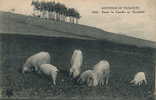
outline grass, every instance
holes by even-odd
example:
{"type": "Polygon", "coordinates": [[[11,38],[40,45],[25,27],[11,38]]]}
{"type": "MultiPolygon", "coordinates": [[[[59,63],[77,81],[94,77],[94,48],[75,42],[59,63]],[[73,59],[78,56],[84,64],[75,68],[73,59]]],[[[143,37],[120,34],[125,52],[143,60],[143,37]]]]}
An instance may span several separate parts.
{"type": "Polygon", "coordinates": [[[83,100],[84,99],[92,99],[121,100],[146,100],[151,96],[154,82],[154,64],[152,61],[152,54],[146,50],[141,49],[124,45],[114,44],[103,41],[85,40],[74,39],[60,38],[50,38],[34,36],[12,35],[1,35],[1,41],[0,39],[1,48],[1,52],[0,50],[1,56],[0,76],[1,82],[0,80],[0,85],[2,92],[2,97],[7,99],[6,90],[11,88],[13,91],[13,95],[9,98],[39,98],[43,99],[47,98],[60,99],[74,99],[78,100],[79,99],[83,100]],[[81,49],[83,53],[84,59],[82,70],[83,71],[87,69],[91,69],[98,61],[102,59],[106,59],[110,62],[111,68],[111,76],[109,86],[108,88],[104,87],[88,87],[85,85],[80,85],[71,80],[68,75],[68,71],[70,67],[70,60],[73,50],[78,48],[81,49]],[[50,78],[43,75],[39,75],[33,72],[28,74],[22,74],[20,71],[25,60],[28,57],[35,53],[39,52],[42,51],[48,51],[53,59],[50,61],[62,71],[58,74],[57,85],[52,87],[50,78]],[[128,82],[133,78],[134,74],[139,71],[143,71],[147,74],[148,86],[139,87],[132,87],[128,82]]]}

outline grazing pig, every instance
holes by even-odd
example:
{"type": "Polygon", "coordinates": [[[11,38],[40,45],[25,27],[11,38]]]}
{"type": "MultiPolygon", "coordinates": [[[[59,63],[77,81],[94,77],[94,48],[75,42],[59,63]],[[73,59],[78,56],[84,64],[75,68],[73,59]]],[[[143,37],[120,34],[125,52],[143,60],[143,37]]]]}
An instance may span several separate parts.
{"type": "Polygon", "coordinates": [[[40,72],[41,72],[46,75],[49,76],[51,76],[53,81],[53,84],[56,85],[56,80],[58,71],[57,67],[54,66],[50,64],[43,64],[41,65],[40,66],[40,72]]]}
{"type": "Polygon", "coordinates": [[[33,67],[35,69],[35,71],[39,71],[39,66],[42,64],[50,64],[50,59],[51,61],[50,54],[47,52],[40,52],[38,53],[33,55],[28,58],[25,63],[24,63],[22,72],[24,73],[27,72],[31,72],[33,67]]]}
{"type": "Polygon", "coordinates": [[[93,66],[95,67],[93,69],[97,76],[98,84],[100,85],[104,85],[104,83],[107,87],[110,75],[110,65],[108,61],[106,60],[101,60],[100,62],[93,66]]]}
{"type": "Polygon", "coordinates": [[[79,82],[84,83],[85,83],[89,86],[97,86],[98,84],[97,77],[94,71],[92,70],[88,70],[84,72],[80,75],[79,82]]]}
{"type": "Polygon", "coordinates": [[[80,75],[80,79],[78,79],[82,82],[86,82],[88,86],[94,86],[101,85],[101,86],[105,84],[107,85],[108,83],[109,78],[110,74],[110,66],[109,62],[105,60],[101,60],[100,62],[95,65],[94,66],[93,70],[88,70],[84,72],[80,75]]]}
{"type": "Polygon", "coordinates": [[[129,82],[135,85],[139,85],[139,86],[143,84],[143,83],[147,84],[147,79],[146,81],[145,73],[143,72],[139,72],[135,74],[134,79],[129,82]]]}
{"type": "Polygon", "coordinates": [[[77,49],[75,50],[74,51],[71,59],[71,63],[70,74],[72,77],[73,78],[77,78],[79,75],[81,70],[80,66],[81,67],[83,60],[83,58],[82,51],[77,49]]]}

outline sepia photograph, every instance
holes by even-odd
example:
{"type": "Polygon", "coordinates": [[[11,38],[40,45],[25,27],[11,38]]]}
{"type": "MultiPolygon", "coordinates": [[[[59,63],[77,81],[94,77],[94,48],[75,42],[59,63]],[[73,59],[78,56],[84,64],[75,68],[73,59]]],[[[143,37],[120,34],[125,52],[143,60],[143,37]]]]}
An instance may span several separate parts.
{"type": "Polygon", "coordinates": [[[156,0],[0,0],[0,100],[24,99],[27,100],[35,99],[40,100],[68,100],[145,100],[156,100],[156,4],[156,0]]]}

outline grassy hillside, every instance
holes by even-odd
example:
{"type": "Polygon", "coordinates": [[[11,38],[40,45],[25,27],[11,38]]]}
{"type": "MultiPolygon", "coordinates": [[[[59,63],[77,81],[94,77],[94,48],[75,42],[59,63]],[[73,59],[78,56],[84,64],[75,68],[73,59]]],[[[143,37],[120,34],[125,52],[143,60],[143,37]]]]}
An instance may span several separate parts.
{"type": "Polygon", "coordinates": [[[139,47],[145,47],[156,48],[156,42],[146,41],[145,40],[131,37],[129,37],[122,35],[116,34],[109,32],[104,31],[100,29],[94,28],[96,27],[91,27],[83,25],[75,24],[71,24],[63,22],[59,22],[50,20],[43,19],[36,17],[22,15],[4,12],[0,12],[0,33],[3,33],[8,34],[6,33],[18,34],[37,35],[42,36],[61,37],[76,38],[80,39],[99,40],[105,40],[117,43],[129,45],[133,45],[139,47]]]}
{"type": "Polygon", "coordinates": [[[132,38],[120,35],[116,35],[96,28],[80,25],[71,24],[62,22],[51,21],[34,17],[15,14],[0,12],[0,55],[0,88],[1,86],[0,92],[2,93],[2,97],[7,97],[7,90],[12,89],[13,93],[11,97],[26,98],[32,97],[36,98],[38,97],[42,99],[44,98],[63,99],[74,99],[79,100],[92,99],[121,100],[147,100],[151,96],[154,86],[154,72],[153,51],[150,47],[154,48],[156,47],[154,42],[141,40],[141,39],[132,38]],[[82,50],[84,58],[84,60],[82,68],[82,72],[93,67],[98,61],[102,59],[106,59],[110,62],[111,66],[111,76],[109,86],[108,88],[104,87],[97,87],[91,88],[84,85],[80,85],[71,80],[68,73],[70,66],[70,60],[73,50],[78,48],[82,50]],[[45,51],[49,52],[52,58],[51,62],[55,65],[62,71],[58,74],[57,85],[55,86],[51,86],[51,79],[43,75],[39,75],[34,72],[27,74],[22,74],[21,71],[22,66],[27,57],[32,56],[30,55],[41,51],[45,51]],[[147,76],[148,85],[140,87],[135,87],[131,86],[128,82],[133,78],[134,74],[139,71],[144,71],[147,76]]]}
{"type": "Polygon", "coordinates": [[[1,74],[1,79],[0,84],[2,91],[3,96],[6,97],[6,89],[13,89],[14,93],[12,97],[25,98],[34,97],[34,98],[38,97],[42,98],[71,99],[85,99],[90,98],[94,99],[121,100],[146,100],[151,95],[153,87],[154,77],[154,63],[152,62],[151,55],[145,53],[140,49],[135,50],[131,47],[109,43],[103,41],[83,40],[76,39],[58,38],[52,38],[33,36],[12,35],[8,35],[4,34],[6,35],[1,35],[1,41],[2,45],[1,46],[3,51],[1,51],[1,60],[2,66],[0,66],[1,74]],[[70,67],[70,60],[72,53],[72,51],[77,48],[82,49],[84,60],[82,68],[82,72],[87,69],[91,69],[98,61],[102,59],[106,59],[110,62],[111,66],[111,79],[108,88],[102,87],[90,88],[85,85],[79,85],[70,79],[68,75],[68,71],[70,67]],[[22,65],[26,59],[26,58],[39,51],[48,51],[52,57],[52,63],[58,67],[62,71],[58,74],[57,85],[51,87],[50,83],[52,83],[49,78],[43,75],[39,75],[33,72],[28,74],[23,74],[19,71],[22,67],[22,65]],[[147,74],[148,85],[140,88],[131,86],[128,82],[132,79],[134,74],[139,71],[143,71],[147,74]]]}

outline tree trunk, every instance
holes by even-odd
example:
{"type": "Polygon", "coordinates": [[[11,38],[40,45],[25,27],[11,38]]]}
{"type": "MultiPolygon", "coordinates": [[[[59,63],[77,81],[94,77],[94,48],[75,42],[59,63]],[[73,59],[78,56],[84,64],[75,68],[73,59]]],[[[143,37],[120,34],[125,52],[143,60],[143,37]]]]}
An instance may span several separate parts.
{"type": "Polygon", "coordinates": [[[154,94],[154,100],[156,100],[156,52],[155,50],[153,54],[154,64],[155,64],[154,67],[155,70],[154,71],[155,76],[154,77],[154,81],[155,79],[154,84],[154,91],[153,96],[154,94]]]}
{"type": "Polygon", "coordinates": [[[59,21],[59,15],[60,14],[56,13],[56,20],[59,21]]]}
{"type": "Polygon", "coordinates": [[[76,24],[78,24],[78,18],[76,18],[76,24]]]}
{"type": "Polygon", "coordinates": [[[75,22],[75,18],[73,16],[73,25],[75,22]]]}
{"type": "Polygon", "coordinates": [[[73,18],[69,17],[70,21],[70,23],[72,23],[72,19],[73,18]]]}
{"type": "Polygon", "coordinates": [[[155,73],[154,71],[155,75],[155,83],[154,86],[155,84],[154,89],[154,96],[156,96],[156,61],[155,63],[155,67],[154,65],[155,69],[155,73]]]}

